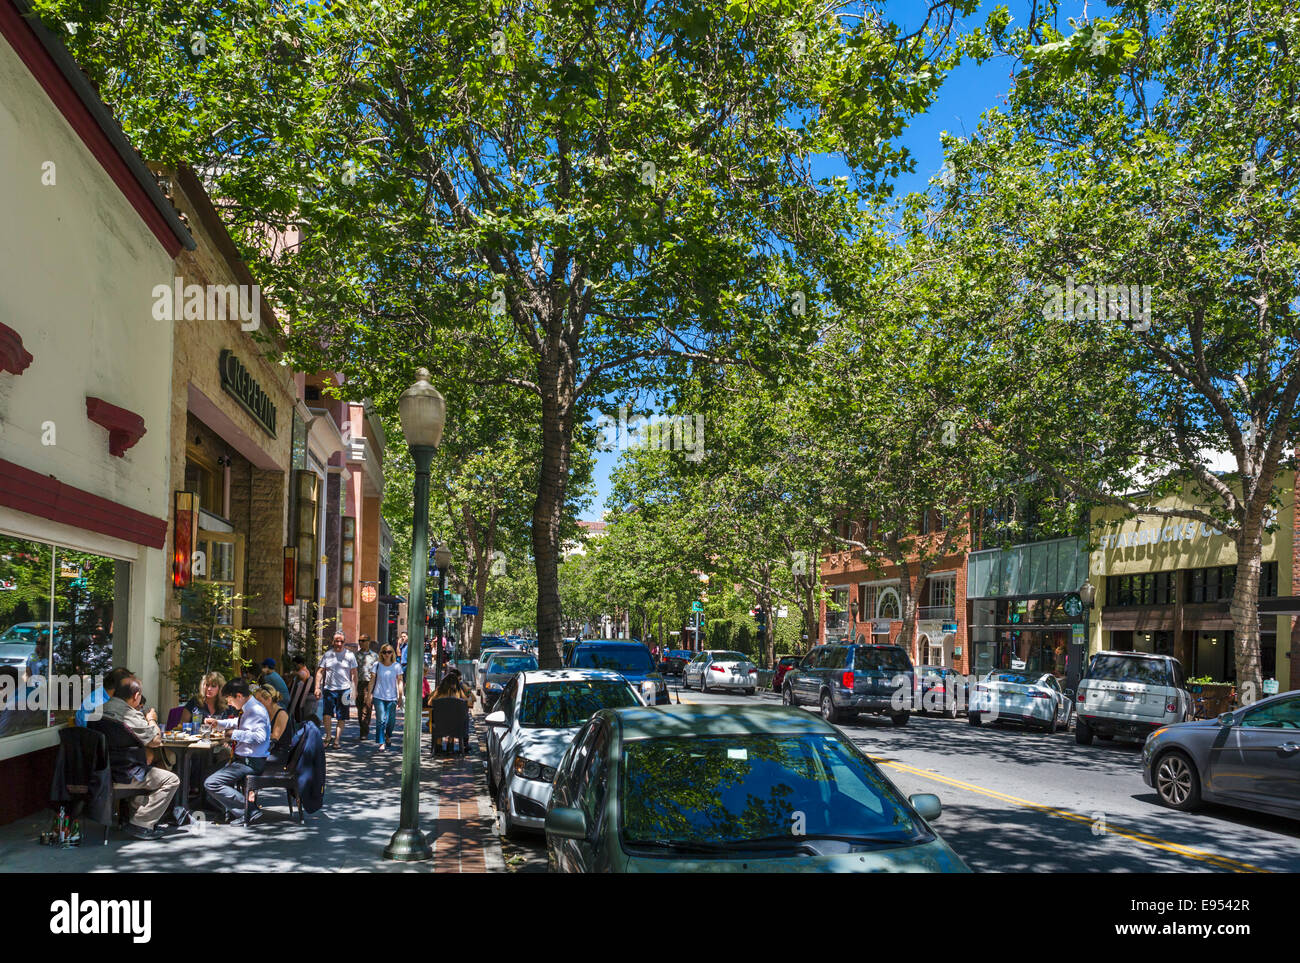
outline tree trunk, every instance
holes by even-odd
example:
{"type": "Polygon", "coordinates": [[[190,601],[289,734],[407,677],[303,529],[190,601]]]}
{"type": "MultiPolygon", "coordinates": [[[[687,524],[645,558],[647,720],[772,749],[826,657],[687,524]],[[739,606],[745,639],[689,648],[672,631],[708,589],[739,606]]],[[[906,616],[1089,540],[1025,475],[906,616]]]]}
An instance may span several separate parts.
{"type": "MultiPolygon", "coordinates": [[[[537,576],[537,623],[539,668],[554,669],[562,667],[562,611],[559,592],[558,569],[560,550],[560,526],[568,481],[571,438],[570,428],[571,404],[552,394],[544,393],[542,401],[542,457],[539,491],[535,502],[531,537],[537,576]]],[[[553,371],[550,379],[555,382],[563,376],[553,371]]],[[[572,394],[572,385],[568,385],[568,395],[572,394]]]]}
{"type": "Polygon", "coordinates": [[[1262,525],[1259,519],[1250,519],[1237,538],[1238,561],[1236,571],[1236,580],[1230,609],[1233,625],[1237,694],[1239,704],[1247,704],[1260,698],[1262,693],[1262,676],[1259,615],[1259,589],[1262,548],[1262,525]]]}

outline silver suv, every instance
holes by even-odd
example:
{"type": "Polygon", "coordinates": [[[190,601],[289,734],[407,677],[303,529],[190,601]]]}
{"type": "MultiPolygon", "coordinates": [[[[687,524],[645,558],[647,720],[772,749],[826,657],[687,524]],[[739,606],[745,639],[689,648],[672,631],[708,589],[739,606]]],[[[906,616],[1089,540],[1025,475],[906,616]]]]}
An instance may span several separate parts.
{"type": "Polygon", "coordinates": [[[1181,663],[1171,656],[1127,651],[1105,651],[1094,655],[1083,678],[1078,685],[1076,700],[1076,743],[1090,746],[1094,736],[1109,740],[1117,735],[1143,739],[1157,728],[1189,720],[1193,706],[1181,663]]]}

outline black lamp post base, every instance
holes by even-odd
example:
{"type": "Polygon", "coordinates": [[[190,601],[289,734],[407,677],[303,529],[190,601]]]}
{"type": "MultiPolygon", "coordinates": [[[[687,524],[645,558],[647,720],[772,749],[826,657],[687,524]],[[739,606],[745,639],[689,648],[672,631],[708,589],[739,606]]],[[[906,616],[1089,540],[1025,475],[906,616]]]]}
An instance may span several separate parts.
{"type": "Polygon", "coordinates": [[[383,854],[384,859],[399,861],[414,861],[429,860],[433,859],[433,853],[423,833],[417,829],[399,829],[393,835],[383,854]]]}

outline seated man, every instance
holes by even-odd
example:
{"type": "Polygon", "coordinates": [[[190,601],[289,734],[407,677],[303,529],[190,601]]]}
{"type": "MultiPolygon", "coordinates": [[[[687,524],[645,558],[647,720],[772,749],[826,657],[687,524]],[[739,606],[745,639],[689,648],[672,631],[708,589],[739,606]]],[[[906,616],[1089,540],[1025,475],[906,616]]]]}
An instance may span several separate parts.
{"type": "Polygon", "coordinates": [[[127,678],[119,683],[102,710],[103,720],[120,724],[137,745],[124,738],[119,741],[109,736],[110,766],[114,783],[143,783],[149,795],[131,797],[129,802],[133,813],[127,831],[137,839],[148,840],[160,838],[163,834],[156,826],[169,808],[181,781],[176,774],[149,764],[145,748],[161,746],[161,733],[153,710],[146,716],[141,710],[145,699],[138,679],[127,678]]]}
{"type": "Polygon", "coordinates": [[[247,775],[261,773],[265,767],[272,742],[270,719],[264,705],[252,696],[250,686],[244,680],[234,680],[223,686],[222,696],[241,713],[238,719],[207,719],[206,726],[231,730],[230,736],[235,742],[232,761],[206,779],[204,785],[210,799],[223,813],[227,822],[255,823],[262,817],[262,810],[256,807],[245,813],[246,797],[242,786],[247,775]]]}
{"type": "Polygon", "coordinates": [[[107,703],[119,685],[127,679],[135,678],[134,674],[127,668],[120,667],[112,669],[105,679],[103,685],[89,694],[75,714],[76,725],[84,727],[90,719],[100,718],[97,708],[107,703]]]}

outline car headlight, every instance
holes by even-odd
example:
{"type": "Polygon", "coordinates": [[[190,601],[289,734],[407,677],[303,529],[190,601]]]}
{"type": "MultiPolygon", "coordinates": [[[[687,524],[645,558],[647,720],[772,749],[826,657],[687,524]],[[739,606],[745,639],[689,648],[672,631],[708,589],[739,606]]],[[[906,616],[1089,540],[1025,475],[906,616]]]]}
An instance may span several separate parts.
{"type": "Polygon", "coordinates": [[[487,683],[485,686],[485,691],[492,693],[498,693],[502,691],[502,686],[494,683],[487,683]]]}
{"type": "Polygon", "coordinates": [[[536,761],[528,759],[522,756],[516,756],[513,767],[514,773],[522,778],[543,781],[549,783],[553,782],[556,771],[554,767],[544,765],[536,761]]]}

